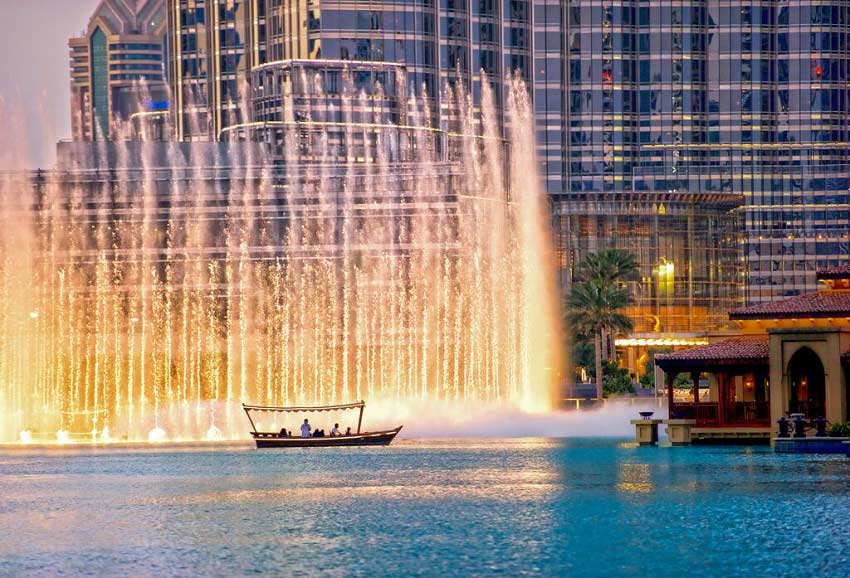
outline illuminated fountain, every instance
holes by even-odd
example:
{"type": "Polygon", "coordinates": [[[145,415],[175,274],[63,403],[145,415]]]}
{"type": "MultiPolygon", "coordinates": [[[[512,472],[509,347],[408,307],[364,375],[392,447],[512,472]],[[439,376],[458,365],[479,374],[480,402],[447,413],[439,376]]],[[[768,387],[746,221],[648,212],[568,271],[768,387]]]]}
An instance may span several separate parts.
{"type": "MultiPolygon", "coordinates": [[[[259,146],[159,143],[163,156],[141,143],[102,143],[91,165],[33,175],[5,174],[0,185],[0,427],[1,441],[70,440],[78,431],[100,440],[222,439],[242,436],[246,429],[239,402],[269,405],[336,403],[361,399],[415,405],[423,401],[470,406],[505,406],[535,411],[548,409],[557,372],[557,319],[543,195],[538,184],[531,111],[523,88],[515,83],[507,99],[508,135],[504,141],[489,94],[480,114],[472,112],[465,95],[451,95],[457,125],[430,127],[427,99],[409,98],[404,127],[388,118],[344,125],[345,140],[369,143],[358,156],[332,145],[339,128],[310,123],[310,116],[281,124],[286,161],[278,164],[259,146]]],[[[369,98],[352,90],[343,95],[343,114],[349,116],[369,98]]]]}

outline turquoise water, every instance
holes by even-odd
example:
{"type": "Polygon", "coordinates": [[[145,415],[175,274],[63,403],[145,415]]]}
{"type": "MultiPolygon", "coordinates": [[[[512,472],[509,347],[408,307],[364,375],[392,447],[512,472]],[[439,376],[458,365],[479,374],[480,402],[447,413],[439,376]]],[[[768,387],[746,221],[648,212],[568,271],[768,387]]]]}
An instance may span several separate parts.
{"type": "Polygon", "coordinates": [[[260,451],[243,447],[0,453],[0,575],[182,576],[209,575],[450,576],[850,576],[850,460],[843,457],[774,455],[769,449],[715,448],[640,448],[618,440],[582,439],[574,440],[498,440],[402,441],[387,449],[260,451]]]}

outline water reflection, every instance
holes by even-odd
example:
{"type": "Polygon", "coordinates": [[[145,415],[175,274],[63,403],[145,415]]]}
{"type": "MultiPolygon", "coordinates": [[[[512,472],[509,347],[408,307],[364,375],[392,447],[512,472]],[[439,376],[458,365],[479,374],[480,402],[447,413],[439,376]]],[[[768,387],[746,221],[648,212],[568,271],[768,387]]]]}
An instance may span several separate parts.
{"type": "Polygon", "coordinates": [[[714,575],[737,576],[746,568],[775,574],[793,565],[819,568],[823,575],[834,575],[849,563],[850,463],[843,458],[790,460],[764,450],[681,448],[634,448],[615,440],[407,441],[383,450],[262,452],[236,445],[108,450],[0,453],[0,533],[15,540],[0,540],[0,575],[88,574],[167,575],[229,574],[434,575],[678,575],[692,568],[711,568],[714,575]],[[719,535],[741,536],[740,540],[716,540],[719,535]]]}
{"type": "Polygon", "coordinates": [[[617,490],[624,493],[639,493],[643,494],[648,493],[653,490],[654,486],[650,479],[650,469],[648,464],[622,463],[618,472],[618,477],[619,481],[616,485],[617,490]]]}

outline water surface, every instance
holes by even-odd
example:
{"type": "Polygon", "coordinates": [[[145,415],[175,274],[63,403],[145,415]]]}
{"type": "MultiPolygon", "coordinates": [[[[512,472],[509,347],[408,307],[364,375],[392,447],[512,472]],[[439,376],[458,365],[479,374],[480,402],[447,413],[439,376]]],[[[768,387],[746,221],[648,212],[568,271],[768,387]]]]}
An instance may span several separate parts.
{"type": "Polygon", "coordinates": [[[850,461],[842,457],[796,457],[773,454],[769,448],[640,448],[621,440],[584,439],[566,439],[402,441],[389,448],[258,451],[246,446],[97,450],[3,451],[0,460],[0,575],[182,576],[207,575],[342,576],[773,576],[799,573],[822,576],[850,576],[850,461]]]}

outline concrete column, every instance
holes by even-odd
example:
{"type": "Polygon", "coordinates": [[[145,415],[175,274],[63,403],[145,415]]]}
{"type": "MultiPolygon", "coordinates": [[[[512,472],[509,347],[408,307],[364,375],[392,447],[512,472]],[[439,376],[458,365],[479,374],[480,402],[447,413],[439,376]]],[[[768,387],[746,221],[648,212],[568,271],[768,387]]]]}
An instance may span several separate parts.
{"type": "Polygon", "coordinates": [[[842,373],[839,344],[839,337],[837,333],[829,336],[828,340],[817,351],[825,368],[826,419],[832,422],[843,420],[846,410],[843,374],[842,373]]]}
{"type": "Polygon", "coordinates": [[[630,421],[635,427],[636,441],[642,446],[656,445],[658,441],[658,424],[662,423],[663,420],[659,419],[638,419],[630,421]]]}
{"type": "Polygon", "coordinates": [[[696,424],[696,420],[692,419],[669,419],[667,422],[667,432],[668,438],[672,445],[676,446],[683,445],[689,445],[691,442],[691,436],[690,429],[696,424]]]}
{"type": "Polygon", "coordinates": [[[769,387],[770,389],[770,416],[772,427],[776,428],[776,422],[786,413],[788,406],[788,389],[789,385],[787,375],[785,371],[787,361],[785,357],[781,336],[777,335],[771,335],[769,339],[770,379],[769,387]]]}

